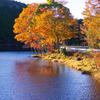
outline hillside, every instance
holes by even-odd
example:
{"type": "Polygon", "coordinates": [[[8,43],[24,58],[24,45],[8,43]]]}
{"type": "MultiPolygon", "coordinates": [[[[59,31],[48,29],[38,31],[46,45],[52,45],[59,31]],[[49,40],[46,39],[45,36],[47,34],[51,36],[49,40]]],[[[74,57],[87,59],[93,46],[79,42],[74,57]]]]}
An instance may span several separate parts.
{"type": "Polygon", "coordinates": [[[20,44],[14,40],[13,26],[15,18],[17,18],[20,12],[21,12],[24,7],[26,7],[26,5],[22,3],[14,1],[8,0],[0,0],[0,50],[10,50],[15,49],[13,48],[19,49],[21,48],[20,44]]]}

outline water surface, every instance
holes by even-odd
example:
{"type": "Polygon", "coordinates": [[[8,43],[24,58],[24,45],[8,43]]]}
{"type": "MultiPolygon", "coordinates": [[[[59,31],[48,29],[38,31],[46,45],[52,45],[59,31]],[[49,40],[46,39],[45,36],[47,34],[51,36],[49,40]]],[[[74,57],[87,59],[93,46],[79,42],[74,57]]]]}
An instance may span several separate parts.
{"type": "Polygon", "coordinates": [[[56,63],[52,63],[49,61],[44,61],[30,57],[30,55],[33,53],[29,52],[0,52],[0,100],[100,100],[100,83],[91,77],[87,75],[82,75],[80,72],[69,69],[62,65],[56,63]]]}

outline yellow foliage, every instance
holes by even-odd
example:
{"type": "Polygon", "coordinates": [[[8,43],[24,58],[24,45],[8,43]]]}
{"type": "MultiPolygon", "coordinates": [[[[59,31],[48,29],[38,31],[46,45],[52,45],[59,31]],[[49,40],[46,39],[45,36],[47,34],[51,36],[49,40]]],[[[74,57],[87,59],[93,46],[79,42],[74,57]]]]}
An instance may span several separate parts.
{"type": "Polygon", "coordinates": [[[70,26],[74,25],[75,24],[75,20],[71,17],[70,18],[70,14],[67,10],[67,13],[66,10],[62,5],[62,8],[58,8],[57,12],[60,17],[55,17],[55,11],[50,8],[47,8],[46,10],[39,14],[36,14],[37,8],[40,6],[37,4],[33,4],[29,5],[25,8],[24,8],[22,12],[19,16],[15,21],[14,28],[14,32],[16,33],[15,40],[16,38],[18,42],[19,41],[24,42],[24,43],[29,45],[31,47],[35,45],[36,48],[36,44],[41,46],[49,45],[53,45],[60,42],[63,42],[63,40],[72,38],[74,35],[74,30],[70,30],[70,26]]]}
{"type": "Polygon", "coordinates": [[[87,37],[87,41],[90,46],[95,47],[100,47],[98,44],[100,44],[100,13],[96,13],[98,9],[95,8],[97,7],[94,7],[94,9],[90,7],[96,6],[97,5],[92,4],[92,0],[88,0],[88,2],[86,4],[86,8],[83,14],[85,15],[84,23],[85,29],[83,31],[85,30],[85,33],[87,37]]]}

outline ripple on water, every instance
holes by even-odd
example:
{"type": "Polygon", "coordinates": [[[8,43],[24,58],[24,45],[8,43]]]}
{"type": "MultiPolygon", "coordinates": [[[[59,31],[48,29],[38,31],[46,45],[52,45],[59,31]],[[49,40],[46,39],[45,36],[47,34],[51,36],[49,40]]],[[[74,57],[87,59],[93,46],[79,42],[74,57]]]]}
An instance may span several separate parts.
{"type": "Polygon", "coordinates": [[[26,53],[12,52],[8,53],[2,52],[4,53],[0,53],[0,60],[2,61],[0,65],[0,100],[100,100],[100,83],[99,83],[89,76],[88,75],[84,75],[77,71],[71,70],[65,67],[64,65],[56,63],[53,63],[49,61],[44,61],[40,59],[34,59],[28,56],[32,53],[26,53]]]}

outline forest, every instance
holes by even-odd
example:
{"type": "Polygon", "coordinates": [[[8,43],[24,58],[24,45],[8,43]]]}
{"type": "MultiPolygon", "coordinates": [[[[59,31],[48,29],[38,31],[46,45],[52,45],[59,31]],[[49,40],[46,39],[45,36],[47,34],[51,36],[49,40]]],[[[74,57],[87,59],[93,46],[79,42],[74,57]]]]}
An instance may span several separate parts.
{"type": "MultiPolygon", "coordinates": [[[[26,51],[26,48],[23,48],[23,43],[21,43],[15,40],[14,37],[15,35],[13,31],[14,20],[17,18],[18,18],[19,14],[21,13],[23,8],[26,8],[27,5],[26,4],[15,1],[7,0],[1,0],[0,3],[0,17],[1,15],[0,20],[1,24],[0,25],[0,49],[1,51],[6,50],[15,50],[13,49],[18,50],[23,50],[25,49],[26,51]]],[[[81,33],[80,29],[79,25],[80,26],[81,23],[82,25],[82,19],[77,19],[77,30],[76,37],[70,38],[72,39],[67,40],[67,44],[70,45],[83,45],[84,43],[84,41],[86,45],[86,42],[84,40],[84,35],[80,34],[81,33]]]]}

